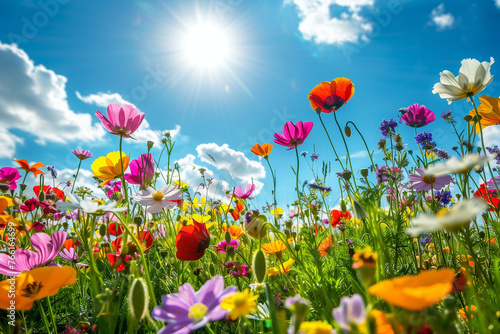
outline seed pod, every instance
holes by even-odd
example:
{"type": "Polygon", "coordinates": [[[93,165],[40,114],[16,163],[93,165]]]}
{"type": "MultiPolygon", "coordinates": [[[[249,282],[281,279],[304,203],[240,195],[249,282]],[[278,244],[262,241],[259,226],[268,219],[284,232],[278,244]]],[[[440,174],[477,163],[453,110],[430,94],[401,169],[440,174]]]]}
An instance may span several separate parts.
{"type": "Polygon", "coordinates": [[[253,271],[255,278],[258,283],[262,283],[263,282],[266,275],[266,261],[265,256],[262,250],[258,250],[255,254],[253,258],[253,264],[252,262],[253,271]]]}
{"type": "Polygon", "coordinates": [[[352,133],[351,128],[347,125],[346,124],[344,131],[345,135],[348,137],[350,137],[352,133]]]}
{"type": "Polygon", "coordinates": [[[106,234],[106,226],[105,224],[101,224],[100,228],[99,229],[99,233],[103,238],[106,234]]]}
{"type": "Polygon", "coordinates": [[[225,233],[225,240],[228,244],[230,243],[232,239],[231,235],[227,230],[225,233]]]}
{"type": "Polygon", "coordinates": [[[365,178],[367,178],[368,174],[368,169],[365,168],[360,170],[361,175],[365,178]]]}
{"type": "Polygon", "coordinates": [[[148,294],[147,287],[146,283],[143,278],[135,278],[132,283],[129,292],[128,299],[130,314],[133,319],[137,322],[141,321],[145,317],[148,310],[148,294]]]}

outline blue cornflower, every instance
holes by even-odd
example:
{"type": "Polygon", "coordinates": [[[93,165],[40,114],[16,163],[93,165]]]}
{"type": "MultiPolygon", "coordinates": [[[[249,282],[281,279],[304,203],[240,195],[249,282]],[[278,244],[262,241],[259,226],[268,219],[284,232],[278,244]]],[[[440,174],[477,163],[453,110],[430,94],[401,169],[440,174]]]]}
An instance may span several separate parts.
{"type": "Polygon", "coordinates": [[[496,153],[497,155],[495,159],[497,161],[496,164],[499,165],[500,165],[500,148],[496,145],[492,147],[486,147],[486,149],[490,154],[494,154],[496,153]]]}
{"type": "Polygon", "coordinates": [[[423,149],[429,150],[433,150],[431,149],[435,148],[436,144],[435,142],[432,142],[432,133],[428,133],[424,131],[425,132],[419,133],[417,134],[415,138],[417,144],[421,145],[423,149]]]}
{"type": "Polygon", "coordinates": [[[381,123],[379,129],[380,129],[382,134],[384,137],[388,137],[390,135],[395,133],[395,129],[397,126],[397,122],[395,121],[392,118],[388,121],[384,119],[381,123]]]}
{"type": "Polygon", "coordinates": [[[451,192],[444,190],[440,190],[442,191],[435,191],[435,192],[434,196],[436,200],[440,202],[444,205],[448,205],[450,203],[452,196],[451,197],[451,192]]]}
{"type": "Polygon", "coordinates": [[[57,178],[57,172],[54,166],[52,166],[48,165],[47,168],[47,170],[49,170],[51,174],[54,179],[57,178]]]}
{"type": "Polygon", "coordinates": [[[301,156],[306,157],[308,153],[307,151],[303,151],[302,153],[301,151],[301,156]]]}

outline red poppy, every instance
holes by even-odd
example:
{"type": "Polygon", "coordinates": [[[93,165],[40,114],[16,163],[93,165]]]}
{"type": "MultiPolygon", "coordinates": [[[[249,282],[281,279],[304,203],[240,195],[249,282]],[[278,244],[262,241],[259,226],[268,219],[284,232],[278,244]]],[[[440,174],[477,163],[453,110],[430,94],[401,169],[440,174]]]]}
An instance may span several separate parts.
{"type": "Polygon", "coordinates": [[[351,219],[351,215],[348,211],[344,212],[340,210],[332,210],[331,213],[332,222],[331,223],[334,228],[343,220],[349,220],[351,219]]]}
{"type": "Polygon", "coordinates": [[[125,257],[122,261],[120,258],[120,255],[118,254],[113,254],[109,253],[108,252],[107,257],[112,267],[114,267],[117,262],[121,263],[114,269],[117,271],[121,271],[125,270],[124,262],[129,261],[133,259],[131,256],[127,255],[125,257]]]}
{"type": "MultiPolygon", "coordinates": [[[[143,251],[146,252],[150,249],[154,241],[149,232],[143,231],[142,233],[142,237],[135,235],[138,239],[141,244],[143,251]]],[[[122,239],[123,238],[119,237],[114,240],[111,243],[112,248],[118,253],[121,251],[122,239]]],[[[136,245],[130,238],[127,244],[129,248],[129,254],[132,254],[140,251],[136,249],[136,245]]]]}
{"type": "Polygon", "coordinates": [[[175,244],[177,249],[176,256],[179,259],[185,261],[194,261],[200,259],[204,255],[205,251],[208,247],[210,242],[210,237],[205,224],[203,223],[199,223],[194,220],[192,225],[183,226],[177,235],[175,244]]]}
{"type": "Polygon", "coordinates": [[[108,230],[110,235],[116,236],[120,236],[123,232],[124,230],[123,226],[122,226],[114,222],[109,225],[109,229],[108,230]]]}
{"type": "Polygon", "coordinates": [[[235,208],[234,207],[233,211],[230,211],[230,213],[234,220],[238,220],[240,216],[241,211],[242,212],[244,208],[244,204],[238,201],[235,208]]]}
{"type": "Polygon", "coordinates": [[[19,208],[21,211],[25,213],[30,212],[34,210],[38,207],[39,203],[39,202],[38,198],[34,197],[33,198],[26,200],[24,204],[20,205],[19,208]]]}
{"type": "MultiPolygon", "coordinates": [[[[42,191],[46,194],[52,194],[50,193],[56,194],[54,195],[62,200],[64,200],[65,194],[63,191],[56,187],[52,187],[49,185],[44,185],[42,191]]],[[[35,186],[34,185],[33,190],[37,197],[39,197],[40,190],[40,186],[35,186]]]]}
{"type": "Polygon", "coordinates": [[[490,206],[490,211],[495,211],[494,207],[495,208],[498,208],[500,204],[500,200],[497,194],[496,190],[487,190],[485,183],[481,184],[479,189],[473,194],[474,197],[478,197],[482,198],[487,201],[487,202],[490,206]]]}
{"type": "Polygon", "coordinates": [[[169,200],[169,201],[177,204],[179,208],[180,207],[182,206],[182,199],[177,199],[179,200],[169,200]]]}
{"type": "Polygon", "coordinates": [[[339,109],[353,96],[354,92],[353,84],[350,79],[341,77],[335,79],[331,82],[323,82],[316,86],[309,94],[309,98],[312,109],[316,110],[320,109],[322,112],[329,113],[339,109]]]}
{"type": "Polygon", "coordinates": [[[452,293],[460,292],[464,291],[467,285],[467,279],[465,274],[465,270],[463,267],[458,270],[457,271],[454,276],[453,288],[451,292],[452,293]]]}
{"type": "Polygon", "coordinates": [[[34,222],[30,228],[29,227],[29,231],[35,230],[33,231],[38,232],[39,232],[43,230],[45,227],[46,226],[39,222],[34,222]]]}

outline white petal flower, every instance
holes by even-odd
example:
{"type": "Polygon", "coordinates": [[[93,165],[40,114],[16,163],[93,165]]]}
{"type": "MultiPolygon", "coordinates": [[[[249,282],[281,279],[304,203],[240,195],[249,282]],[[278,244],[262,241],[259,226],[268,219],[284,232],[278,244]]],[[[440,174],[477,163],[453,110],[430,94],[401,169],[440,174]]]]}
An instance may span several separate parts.
{"type": "Polygon", "coordinates": [[[142,190],[137,194],[131,197],[138,203],[144,206],[148,206],[147,212],[152,213],[160,213],[164,208],[171,209],[178,205],[172,200],[178,200],[182,199],[182,191],[177,187],[173,185],[169,184],[156,191],[152,187],[148,187],[146,190],[142,190]]]}
{"type": "Polygon", "coordinates": [[[432,91],[434,94],[438,93],[441,98],[447,99],[449,104],[453,101],[460,100],[466,98],[468,99],[472,96],[482,91],[486,86],[492,82],[493,77],[490,72],[490,66],[494,63],[494,59],[491,57],[489,62],[484,62],[480,63],[477,59],[464,59],[461,63],[462,65],[459,71],[459,75],[455,77],[451,72],[446,70],[440,73],[440,83],[435,84],[432,91]]]}
{"type": "Polygon", "coordinates": [[[486,163],[496,158],[496,154],[476,155],[478,154],[469,154],[464,156],[463,156],[461,160],[455,157],[450,158],[444,162],[439,163],[429,166],[425,171],[425,175],[431,177],[436,177],[448,174],[452,174],[463,173],[469,172],[472,168],[480,168],[486,163]]]}
{"type": "Polygon", "coordinates": [[[66,195],[71,202],[60,202],[56,203],[56,208],[61,211],[65,211],[68,210],[73,211],[77,209],[83,210],[86,214],[102,215],[106,213],[111,212],[116,213],[126,211],[127,209],[126,207],[116,208],[116,202],[109,202],[103,205],[101,205],[93,200],[92,198],[86,197],[82,200],[74,196],[70,192],[66,195]]]}
{"type": "Polygon", "coordinates": [[[431,232],[443,229],[450,231],[454,231],[466,226],[470,223],[471,219],[476,218],[477,215],[488,208],[487,204],[483,199],[473,197],[475,198],[462,200],[455,205],[449,210],[445,209],[440,210],[437,215],[422,214],[411,220],[413,227],[407,228],[405,232],[409,234],[413,237],[417,237],[424,232],[431,232]]]}

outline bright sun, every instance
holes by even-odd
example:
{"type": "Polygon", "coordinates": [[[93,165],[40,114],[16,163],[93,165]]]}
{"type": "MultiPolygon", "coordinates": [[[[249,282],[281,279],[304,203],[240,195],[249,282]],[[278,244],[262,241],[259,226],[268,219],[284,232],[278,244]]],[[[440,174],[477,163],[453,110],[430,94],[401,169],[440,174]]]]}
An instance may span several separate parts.
{"type": "Polygon", "coordinates": [[[227,61],[230,51],[228,34],[223,29],[211,24],[199,24],[188,31],[183,47],[184,54],[192,65],[203,68],[211,68],[222,64],[226,59],[227,61]]]}

